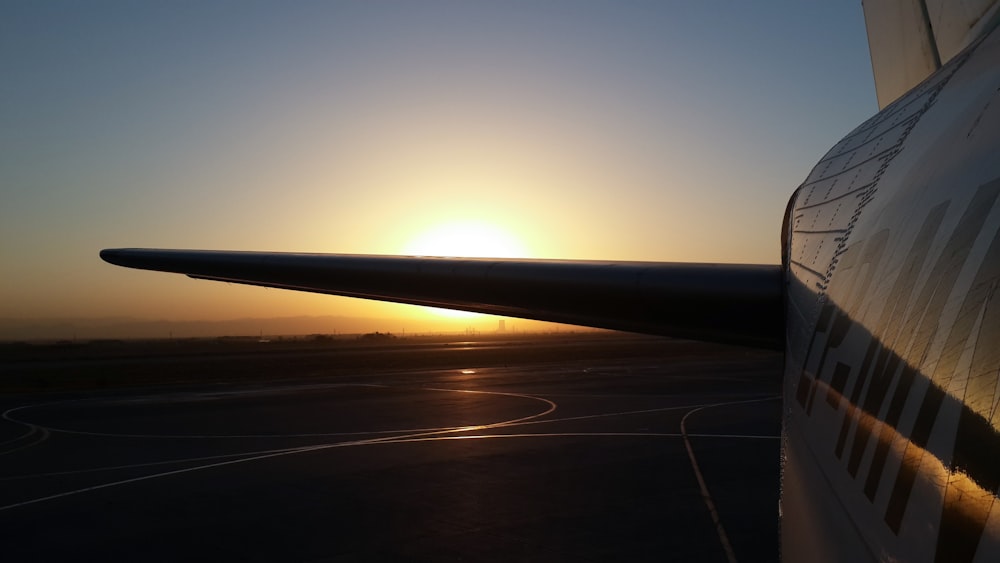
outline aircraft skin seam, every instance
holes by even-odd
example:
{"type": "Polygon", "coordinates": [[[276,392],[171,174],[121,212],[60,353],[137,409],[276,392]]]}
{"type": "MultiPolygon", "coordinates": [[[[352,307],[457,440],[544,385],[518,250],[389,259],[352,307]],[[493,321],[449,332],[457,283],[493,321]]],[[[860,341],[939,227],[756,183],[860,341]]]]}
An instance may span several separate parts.
{"type": "MultiPolygon", "coordinates": [[[[878,170],[874,179],[865,191],[863,197],[850,221],[847,234],[842,238],[837,252],[830,263],[825,290],[829,288],[829,283],[840,259],[848,250],[846,243],[850,233],[859,220],[860,214],[868,204],[873,201],[878,190],[878,185],[889,164],[901,151],[903,147],[903,142],[923,116],[933,105],[937,100],[938,96],[951,79],[972,55],[974,49],[969,49],[949,65],[950,69],[943,76],[939,76],[940,80],[927,80],[928,83],[935,82],[935,87],[928,92],[920,92],[929,94],[916,114],[906,120],[912,122],[907,125],[905,133],[894,147],[892,153],[878,170]]],[[[817,387],[826,386],[828,395],[831,391],[832,385],[828,385],[820,379],[825,371],[823,370],[827,362],[823,360],[830,345],[832,337],[830,333],[829,320],[824,322],[817,318],[813,331],[813,340],[815,340],[819,332],[827,332],[826,344],[818,344],[822,347],[822,351],[814,345],[809,345],[809,351],[805,357],[801,374],[800,388],[798,393],[799,401],[807,418],[811,417],[812,398],[815,394],[817,387]],[[805,367],[813,355],[821,351],[821,359],[814,377],[808,376],[805,367]],[[808,390],[802,387],[802,385],[808,386],[808,390]],[[821,329],[821,325],[825,327],[821,329]]],[[[887,424],[886,418],[892,414],[901,412],[902,405],[901,400],[897,395],[903,391],[908,397],[916,390],[910,386],[896,388],[896,392],[889,392],[893,388],[888,386],[886,396],[879,402],[880,407],[874,416],[876,426],[887,424]]],[[[870,401],[860,399],[859,392],[865,384],[874,384],[870,378],[862,378],[860,373],[854,382],[851,402],[846,404],[846,411],[843,419],[845,424],[854,417],[851,413],[863,402],[868,403],[870,401]]],[[[883,369],[871,362],[873,348],[869,347],[869,360],[864,361],[861,372],[864,372],[866,367],[874,370],[873,374],[882,370],[892,375],[892,383],[886,382],[886,386],[896,382],[900,367],[905,371],[905,366],[892,362],[883,369]]],[[[872,483],[878,488],[882,488],[881,479],[872,480],[872,474],[866,470],[857,473],[855,482],[864,481],[863,476],[868,473],[866,492],[870,502],[874,502],[876,489],[871,489],[872,483]]],[[[949,549],[943,552],[939,548],[946,543],[940,536],[937,541],[938,551],[935,557],[937,561],[950,560],[950,556],[959,554],[955,550],[949,549]]],[[[846,444],[846,426],[842,426],[837,443],[837,452],[842,451],[842,446],[846,444]]],[[[818,297],[814,311],[828,308],[825,292],[818,297]]],[[[829,481],[825,465],[817,462],[816,466],[821,469],[820,474],[829,481]]],[[[829,202],[812,203],[809,207],[819,207],[829,202]]],[[[884,524],[889,524],[889,514],[885,513],[884,524]]],[[[897,506],[895,510],[900,514],[906,508],[897,506]]],[[[898,527],[890,527],[894,534],[898,532],[898,527]]],[[[975,544],[971,545],[971,554],[975,553],[975,544]]],[[[801,187],[795,198],[802,197],[801,187]]],[[[937,529],[941,535],[944,531],[943,526],[937,529]]],[[[905,100],[898,100],[904,105],[908,105],[905,100]]],[[[807,448],[812,452],[812,447],[807,442],[807,448]]],[[[831,481],[830,490],[836,490],[831,481]]],[[[891,482],[884,485],[892,489],[891,482]]],[[[884,352],[879,352],[879,356],[885,357],[884,352]]],[[[847,194],[841,194],[838,198],[843,198],[847,194]]],[[[870,464],[867,469],[875,470],[870,464]]],[[[835,498],[840,499],[840,495],[836,493],[835,498]]],[[[802,209],[796,206],[796,212],[802,209]]],[[[845,389],[848,382],[844,381],[845,389]]],[[[840,374],[843,380],[844,372],[840,374]]],[[[872,458],[873,463],[878,458],[872,458]]],[[[970,561],[973,555],[968,555],[970,561]]],[[[837,405],[842,404],[838,399],[837,405]]],[[[866,537],[860,534],[859,537],[866,537]]],[[[813,452],[814,457],[817,452],[813,452]]],[[[952,545],[949,540],[948,545],[952,545]]],[[[839,406],[836,410],[840,411],[839,406]]]]}
{"type": "Polygon", "coordinates": [[[904,129],[902,134],[893,147],[889,151],[875,175],[868,189],[863,192],[862,200],[857,207],[849,222],[846,230],[838,244],[831,262],[827,270],[823,292],[827,290],[840,256],[845,250],[851,234],[864,209],[876,196],[878,189],[879,182],[895,157],[903,150],[905,141],[924,115],[934,104],[940,93],[976,49],[972,48],[948,65],[948,71],[936,81],[933,88],[928,89],[927,98],[904,129]]]}
{"type": "MultiPolygon", "coordinates": [[[[824,164],[835,159],[855,152],[868,144],[877,142],[882,138],[882,134],[878,136],[863,138],[861,143],[854,145],[846,143],[844,147],[836,146],[837,153],[833,154],[834,150],[822,159],[816,164],[824,164]]],[[[892,124],[886,132],[901,128],[910,121],[916,118],[916,116],[910,116],[904,120],[892,124]]],[[[853,137],[848,139],[853,140],[853,137]]]]}

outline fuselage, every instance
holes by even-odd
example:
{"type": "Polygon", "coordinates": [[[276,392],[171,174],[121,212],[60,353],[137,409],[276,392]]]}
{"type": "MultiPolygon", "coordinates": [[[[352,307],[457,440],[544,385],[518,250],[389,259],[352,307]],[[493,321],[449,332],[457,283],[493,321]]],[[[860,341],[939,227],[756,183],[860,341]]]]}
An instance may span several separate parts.
{"type": "Polygon", "coordinates": [[[1000,32],[996,30],[955,58],[916,88],[855,129],[829,151],[791,198],[784,234],[787,322],[782,509],[782,554],[785,561],[1000,561],[1000,407],[1000,303],[993,302],[1000,278],[1000,32]]]}

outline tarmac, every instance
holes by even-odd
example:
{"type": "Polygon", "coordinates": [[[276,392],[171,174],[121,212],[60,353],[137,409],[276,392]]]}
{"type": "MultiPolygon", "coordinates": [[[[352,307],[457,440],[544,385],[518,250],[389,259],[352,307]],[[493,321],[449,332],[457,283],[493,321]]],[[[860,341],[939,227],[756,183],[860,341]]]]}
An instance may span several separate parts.
{"type": "Polygon", "coordinates": [[[722,347],[692,354],[663,353],[632,358],[555,358],[518,364],[515,351],[506,355],[502,365],[475,365],[431,369],[390,367],[338,369],[293,379],[0,395],[0,526],[4,561],[105,560],[390,561],[777,561],[780,457],[780,356],[722,347]]]}

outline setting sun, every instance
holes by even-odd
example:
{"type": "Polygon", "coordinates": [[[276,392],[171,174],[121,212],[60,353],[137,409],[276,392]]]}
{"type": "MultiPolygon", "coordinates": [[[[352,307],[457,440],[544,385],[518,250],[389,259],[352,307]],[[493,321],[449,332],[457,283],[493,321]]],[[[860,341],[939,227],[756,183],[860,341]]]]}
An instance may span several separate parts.
{"type": "Polygon", "coordinates": [[[492,224],[483,221],[467,220],[440,224],[422,233],[410,241],[404,249],[404,254],[422,256],[479,257],[504,258],[525,258],[527,254],[522,243],[515,237],[492,224]]]}
{"type": "MultiPolygon", "coordinates": [[[[474,220],[466,220],[442,223],[422,233],[407,243],[403,251],[406,255],[428,256],[511,258],[519,258],[528,257],[523,245],[516,237],[487,222],[474,220]]],[[[441,316],[456,318],[473,318],[485,316],[480,314],[464,311],[427,307],[428,311],[441,316]]]]}

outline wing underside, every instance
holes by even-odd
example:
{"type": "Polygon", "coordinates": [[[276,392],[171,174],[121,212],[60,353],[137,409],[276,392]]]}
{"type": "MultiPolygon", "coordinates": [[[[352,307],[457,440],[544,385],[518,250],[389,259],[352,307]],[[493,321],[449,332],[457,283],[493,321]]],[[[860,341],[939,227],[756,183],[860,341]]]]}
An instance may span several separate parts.
{"type": "Polygon", "coordinates": [[[388,256],[142,249],[111,249],[100,252],[105,261],[125,267],[180,273],[195,278],[429,306],[619,330],[781,349],[784,343],[782,285],[780,266],[633,262],[573,261],[467,258],[399,257],[388,256]]]}

